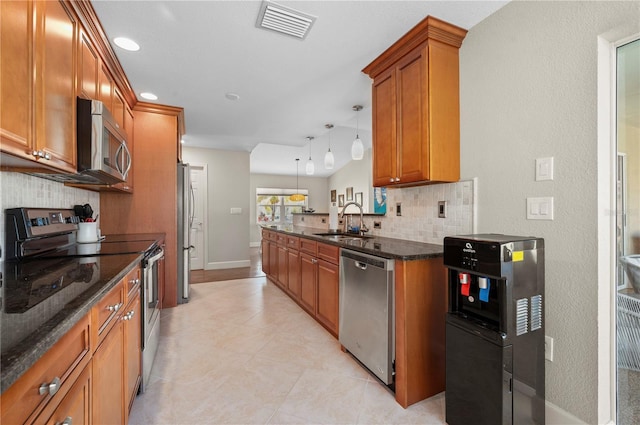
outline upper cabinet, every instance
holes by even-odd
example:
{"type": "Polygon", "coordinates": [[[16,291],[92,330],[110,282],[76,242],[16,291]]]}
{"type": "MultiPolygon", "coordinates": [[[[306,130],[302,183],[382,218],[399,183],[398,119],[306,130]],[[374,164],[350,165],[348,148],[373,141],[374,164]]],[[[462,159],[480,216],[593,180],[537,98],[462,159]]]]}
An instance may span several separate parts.
{"type": "Polygon", "coordinates": [[[0,34],[2,55],[1,68],[2,80],[1,101],[2,105],[0,137],[3,152],[13,155],[17,162],[3,158],[3,164],[26,168],[31,163],[37,166],[68,172],[76,172],[75,123],[75,85],[76,43],[78,31],[78,21],[66,4],[58,1],[3,1],[0,6],[1,25],[0,34]]]}
{"type": "Polygon", "coordinates": [[[459,179],[460,167],[459,74],[458,51],[466,34],[466,30],[429,16],[417,25],[370,64],[362,70],[372,78],[373,186],[409,186],[441,182],[454,182],[459,179]]]}

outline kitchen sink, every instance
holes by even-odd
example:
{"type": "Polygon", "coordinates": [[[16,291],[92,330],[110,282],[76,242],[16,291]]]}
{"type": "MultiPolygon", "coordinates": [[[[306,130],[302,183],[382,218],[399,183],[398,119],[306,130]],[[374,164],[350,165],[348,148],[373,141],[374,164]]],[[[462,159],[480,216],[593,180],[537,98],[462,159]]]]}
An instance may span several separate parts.
{"type": "Polygon", "coordinates": [[[338,233],[334,232],[332,233],[314,233],[314,235],[324,237],[331,240],[338,241],[342,241],[359,240],[371,238],[374,236],[346,233],[338,233]]]}

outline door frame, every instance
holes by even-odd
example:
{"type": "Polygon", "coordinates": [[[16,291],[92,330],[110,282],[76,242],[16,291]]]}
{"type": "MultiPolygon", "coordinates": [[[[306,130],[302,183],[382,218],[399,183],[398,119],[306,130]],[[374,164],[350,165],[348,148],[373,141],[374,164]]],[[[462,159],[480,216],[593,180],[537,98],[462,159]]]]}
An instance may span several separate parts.
{"type": "Polygon", "coordinates": [[[616,330],[616,287],[615,282],[617,270],[616,265],[616,176],[617,152],[616,129],[616,52],[618,47],[640,37],[637,29],[619,28],[598,37],[597,44],[597,177],[597,195],[598,275],[598,403],[598,423],[613,424],[617,421],[617,377],[616,330]]]}

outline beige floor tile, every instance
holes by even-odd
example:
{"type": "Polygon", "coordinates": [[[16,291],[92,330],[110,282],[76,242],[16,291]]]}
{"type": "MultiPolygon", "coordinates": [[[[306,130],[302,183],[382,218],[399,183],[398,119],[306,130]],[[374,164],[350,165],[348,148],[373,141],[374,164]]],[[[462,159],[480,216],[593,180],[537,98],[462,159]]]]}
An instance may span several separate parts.
{"type": "Polygon", "coordinates": [[[339,342],[278,288],[263,277],[192,285],[190,302],[175,308],[162,311],[160,344],[146,392],[136,398],[130,416],[129,424],[342,424],[444,424],[444,395],[440,394],[404,409],[396,403],[393,395],[377,381],[348,354],[341,351],[339,342]]]}

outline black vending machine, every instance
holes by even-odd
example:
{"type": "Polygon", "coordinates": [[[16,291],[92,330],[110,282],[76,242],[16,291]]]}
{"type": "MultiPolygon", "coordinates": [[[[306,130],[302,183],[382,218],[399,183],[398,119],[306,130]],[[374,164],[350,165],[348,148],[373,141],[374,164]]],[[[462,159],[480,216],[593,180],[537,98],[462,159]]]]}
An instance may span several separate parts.
{"type": "Polygon", "coordinates": [[[512,236],[496,234],[477,234],[464,236],[448,237],[444,238],[444,264],[448,269],[449,307],[446,319],[446,420],[449,425],[545,424],[544,291],[544,240],[540,238],[512,236]]]}

